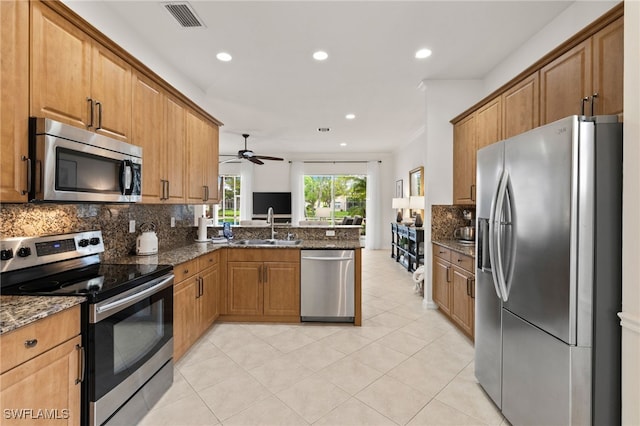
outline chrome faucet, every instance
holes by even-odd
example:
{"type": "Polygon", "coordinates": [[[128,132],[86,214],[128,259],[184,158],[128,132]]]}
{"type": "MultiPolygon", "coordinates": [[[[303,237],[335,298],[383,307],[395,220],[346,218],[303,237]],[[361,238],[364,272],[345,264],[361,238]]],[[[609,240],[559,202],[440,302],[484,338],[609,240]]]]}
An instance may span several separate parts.
{"type": "Polygon", "coordinates": [[[272,240],[275,239],[275,233],[276,233],[274,229],[274,211],[272,207],[269,207],[268,209],[267,216],[267,220],[268,222],[271,226],[271,238],[272,240]]]}

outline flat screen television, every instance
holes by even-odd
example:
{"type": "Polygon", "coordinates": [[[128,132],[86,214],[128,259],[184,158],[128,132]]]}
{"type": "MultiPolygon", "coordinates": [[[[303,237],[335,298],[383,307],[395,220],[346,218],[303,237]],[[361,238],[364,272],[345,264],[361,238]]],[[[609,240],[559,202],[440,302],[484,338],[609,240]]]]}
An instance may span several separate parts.
{"type": "Polygon", "coordinates": [[[273,207],[274,213],[277,215],[291,215],[292,211],[291,192],[253,192],[253,215],[266,215],[269,207],[273,207]]]}

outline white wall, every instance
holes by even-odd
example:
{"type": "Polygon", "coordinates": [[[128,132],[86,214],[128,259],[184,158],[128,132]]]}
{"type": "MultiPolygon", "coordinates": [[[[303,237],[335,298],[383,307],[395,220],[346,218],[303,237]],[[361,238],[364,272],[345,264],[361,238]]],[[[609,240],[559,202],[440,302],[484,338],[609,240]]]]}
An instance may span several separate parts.
{"type": "Polygon", "coordinates": [[[592,22],[619,3],[617,0],[609,1],[576,1],[541,30],[522,45],[484,77],[484,95],[487,95],[514,77],[592,22]]]}
{"type": "Polygon", "coordinates": [[[640,162],[640,91],[640,29],[640,1],[625,1],[624,33],[624,51],[625,55],[624,72],[624,129],[623,204],[623,294],[621,322],[622,328],[622,425],[640,425],[640,261],[640,170],[638,166],[640,162]]]}

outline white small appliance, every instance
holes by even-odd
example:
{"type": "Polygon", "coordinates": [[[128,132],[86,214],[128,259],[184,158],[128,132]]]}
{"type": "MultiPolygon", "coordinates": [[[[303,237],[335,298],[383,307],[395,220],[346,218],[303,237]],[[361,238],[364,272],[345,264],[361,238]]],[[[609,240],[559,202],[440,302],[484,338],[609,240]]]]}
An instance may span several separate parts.
{"type": "Polygon", "coordinates": [[[142,224],[141,229],[142,233],[137,237],[136,246],[136,255],[153,255],[158,253],[158,239],[155,230],[155,225],[152,223],[148,224],[142,224]]]}

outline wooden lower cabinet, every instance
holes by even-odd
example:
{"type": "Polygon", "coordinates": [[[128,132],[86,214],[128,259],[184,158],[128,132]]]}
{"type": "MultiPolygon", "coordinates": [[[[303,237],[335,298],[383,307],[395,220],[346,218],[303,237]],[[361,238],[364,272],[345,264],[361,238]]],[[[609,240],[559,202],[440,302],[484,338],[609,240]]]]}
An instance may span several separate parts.
{"type": "Polygon", "coordinates": [[[433,263],[433,274],[432,285],[433,291],[432,296],[433,300],[437,303],[441,311],[448,315],[450,314],[450,306],[451,304],[449,294],[450,296],[450,271],[451,267],[450,263],[434,256],[433,263]]]}
{"type": "Polygon", "coordinates": [[[177,278],[174,287],[174,362],[178,360],[213,323],[219,315],[219,300],[221,267],[220,252],[216,251],[176,266],[173,271],[177,278]]]}
{"type": "Polygon", "coordinates": [[[21,328],[0,336],[3,363],[0,378],[0,411],[3,425],[45,424],[50,425],[80,425],[81,382],[83,378],[84,353],[81,346],[79,305],[21,328]]]}
{"type": "Polygon", "coordinates": [[[473,339],[474,335],[475,296],[474,259],[468,256],[450,250],[441,246],[434,244],[433,249],[432,274],[432,298],[442,312],[446,315],[466,334],[473,339]]]}
{"type": "Polygon", "coordinates": [[[455,266],[452,266],[451,295],[451,301],[450,316],[467,335],[474,336],[474,301],[471,286],[474,282],[474,275],[471,273],[455,266]]]}
{"type": "Polygon", "coordinates": [[[223,315],[224,320],[279,321],[300,322],[300,271],[299,250],[279,249],[229,249],[228,254],[226,292],[226,309],[223,315]]]}

